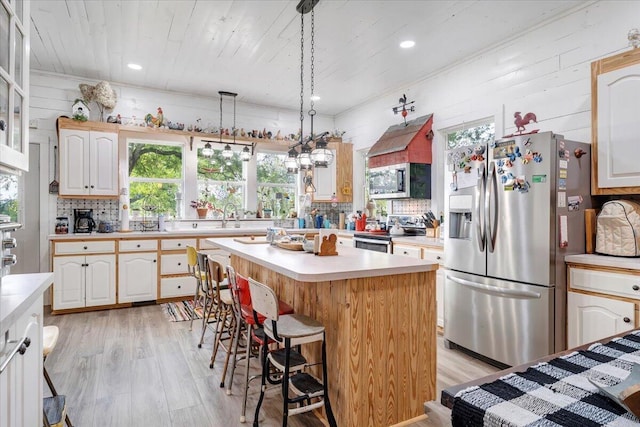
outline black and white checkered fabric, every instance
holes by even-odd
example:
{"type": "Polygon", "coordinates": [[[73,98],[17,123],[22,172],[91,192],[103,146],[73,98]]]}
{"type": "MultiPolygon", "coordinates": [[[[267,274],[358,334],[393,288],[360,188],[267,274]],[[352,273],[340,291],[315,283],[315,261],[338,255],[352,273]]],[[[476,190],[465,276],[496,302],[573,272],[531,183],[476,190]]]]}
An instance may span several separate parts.
{"type": "Polygon", "coordinates": [[[456,394],[452,410],[452,423],[454,427],[461,426],[571,426],[579,427],[600,426],[640,426],[640,420],[602,394],[588,379],[606,387],[618,384],[629,375],[634,364],[640,364],[640,331],[635,331],[623,337],[615,339],[605,344],[595,344],[587,350],[575,352],[529,368],[524,372],[509,374],[493,382],[468,388],[456,394]]]}

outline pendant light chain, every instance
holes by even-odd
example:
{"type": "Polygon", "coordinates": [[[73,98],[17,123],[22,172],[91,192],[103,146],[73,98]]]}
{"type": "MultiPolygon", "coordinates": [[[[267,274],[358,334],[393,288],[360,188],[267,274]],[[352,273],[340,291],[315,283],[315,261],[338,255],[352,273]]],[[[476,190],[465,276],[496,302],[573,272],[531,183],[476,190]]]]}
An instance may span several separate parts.
{"type": "Polygon", "coordinates": [[[222,94],[218,94],[220,95],[220,119],[219,136],[219,140],[221,144],[222,142],[222,132],[223,134],[222,125],[223,118],[222,107],[222,94]]]}
{"type": "Polygon", "coordinates": [[[305,14],[301,13],[301,40],[300,47],[301,45],[300,56],[300,142],[304,141],[303,140],[303,132],[304,114],[303,110],[304,106],[304,84],[303,80],[304,76],[304,15],[305,14]]]}
{"type": "Polygon", "coordinates": [[[311,91],[310,102],[310,109],[308,114],[310,115],[310,135],[313,140],[314,137],[313,120],[316,113],[314,106],[314,58],[315,46],[314,35],[315,31],[314,20],[314,9],[312,9],[311,14],[311,46],[310,53],[311,51],[310,68],[310,87],[311,91]]]}

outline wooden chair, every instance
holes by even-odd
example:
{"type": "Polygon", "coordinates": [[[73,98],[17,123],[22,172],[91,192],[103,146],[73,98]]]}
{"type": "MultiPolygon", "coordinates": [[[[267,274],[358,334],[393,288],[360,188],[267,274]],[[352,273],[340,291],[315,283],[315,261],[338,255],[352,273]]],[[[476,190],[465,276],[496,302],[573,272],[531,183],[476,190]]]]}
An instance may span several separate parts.
{"type": "Polygon", "coordinates": [[[231,293],[225,280],[225,268],[214,257],[210,257],[205,254],[198,254],[200,263],[204,263],[203,266],[206,272],[207,291],[209,296],[209,303],[205,311],[203,318],[203,326],[200,343],[200,346],[203,341],[206,328],[209,324],[215,324],[214,330],[214,344],[209,368],[213,368],[218,349],[222,339],[222,335],[226,333],[229,339],[232,337],[235,323],[232,313],[232,306],[233,302],[231,293]]]}
{"type": "MultiPolygon", "coordinates": [[[[193,312],[191,315],[189,330],[192,330],[193,323],[196,313],[195,311],[200,301],[203,300],[202,304],[203,308],[205,304],[205,297],[202,283],[205,278],[205,273],[200,270],[198,263],[198,253],[195,247],[187,245],[187,265],[188,271],[196,280],[196,284],[193,302],[193,312]]],[[[201,342],[198,346],[201,347],[201,342]]]]}
{"type": "Polygon", "coordinates": [[[44,364],[48,355],[55,349],[59,335],[59,327],[51,325],[43,327],[43,374],[47,384],[53,396],[45,398],[43,402],[43,422],[46,427],[53,427],[62,426],[63,419],[68,427],[74,427],[66,411],[66,397],[63,395],[59,395],[53,384],[44,364]]]}
{"type": "Polygon", "coordinates": [[[274,291],[266,285],[249,278],[249,285],[253,310],[255,318],[260,314],[266,318],[263,324],[265,335],[282,346],[276,349],[269,350],[267,340],[263,340],[261,357],[262,361],[262,384],[260,396],[254,415],[254,427],[258,427],[258,419],[266,388],[266,383],[271,374],[271,366],[282,373],[281,386],[283,398],[283,417],[282,426],[286,427],[289,416],[314,410],[324,406],[328,421],[331,427],[337,426],[330,404],[327,383],[325,328],[321,323],[307,316],[299,314],[280,315],[278,299],[274,291]],[[305,371],[306,367],[310,366],[304,356],[299,352],[300,345],[321,341],[322,369],[322,382],[305,371]],[[290,388],[295,396],[290,398],[289,394],[290,388]],[[298,407],[290,408],[290,404],[294,404],[298,407]]]}

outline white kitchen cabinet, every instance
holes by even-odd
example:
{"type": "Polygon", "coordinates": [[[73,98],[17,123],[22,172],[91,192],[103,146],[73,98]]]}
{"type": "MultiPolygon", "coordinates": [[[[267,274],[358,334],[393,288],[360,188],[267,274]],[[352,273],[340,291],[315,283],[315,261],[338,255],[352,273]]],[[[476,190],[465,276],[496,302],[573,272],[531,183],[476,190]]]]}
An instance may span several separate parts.
{"type": "Polygon", "coordinates": [[[640,114],[640,106],[637,101],[640,96],[640,48],[591,62],[592,124],[592,195],[613,194],[640,194],[640,167],[631,153],[636,152],[637,136],[640,132],[640,122],[636,119],[640,114]]]}
{"type": "Polygon", "coordinates": [[[30,343],[23,355],[16,353],[0,376],[0,427],[30,427],[43,425],[42,412],[43,399],[42,374],[43,369],[42,350],[43,304],[42,295],[6,330],[0,332],[0,352],[0,364],[3,364],[16,345],[26,336],[30,339],[30,343]],[[11,342],[5,343],[6,337],[11,342]]]}
{"type": "Polygon", "coordinates": [[[354,244],[353,239],[354,238],[342,236],[338,236],[337,239],[337,247],[345,246],[352,247],[353,247],[354,244]]]}
{"type": "Polygon", "coordinates": [[[118,134],[116,133],[70,129],[61,129],[59,134],[60,160],[60,182],[59,195],[64,196],[118,196],[119,192],[118,183],[118,134]]]}
{"type": "Polygon", "coordinates": [[[568,292],[567,306],[568,310],[568,347],[572,348],[618,334],[635,328],[635,304],[631,302],[574,292],[568,292]]]}
{"type": "Polygon", "coordinates": [[[53,288],[53,310],[58,310],[116,304],[116,282],[115,278],[116,266],[115,254],[98,255],[56,256],[53,260],[54,283],[53,288]]]}
{"type": "Polygon", "coordinates": [[[118,278],[118,303],[148,301],[157,300],[158,275],[157,252],[142,253],[135,253],[119,254],[118,259],[118,265],[119,269],[118,278]]]}
{"type": "Polygon", "coordinates": [[[398,244],[393,242],[393,254],[395,255],[406,256],[415,258],[420,259],[422,258],[422,248],[417,246],[398,244]]]}
{"type": "Polygon", "coordinates": [[[331,201],[334,196],[337,196],[337,159],[336,150],[331,150],[335,159],[326,168],[314,167],[313,182],[316,190],[313,196],[314,201],[331,201]]]}

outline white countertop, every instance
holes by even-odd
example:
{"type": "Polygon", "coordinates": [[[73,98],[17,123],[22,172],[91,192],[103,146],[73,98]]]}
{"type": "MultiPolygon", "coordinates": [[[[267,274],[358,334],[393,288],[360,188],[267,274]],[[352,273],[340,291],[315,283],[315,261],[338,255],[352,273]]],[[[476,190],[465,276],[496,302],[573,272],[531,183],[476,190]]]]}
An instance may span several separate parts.
{"type": "Polygon", "coordinates": [[[602,255],[592,254],[580,254],[578,255],[570,255],[565,257],[565,262],[569,262],[573,263],[617,268],[633,270],[640,270],[640,258],[631,258],[602,255]]]}
{"type": "MultiPolygon", "coordinates": [[[[235,228],[231,226],[226,228],[206,228],[182,229],[163,231],[152,231],[146,232],[138,231],[124,232],[102,233],[93,232],[89,233],[50,234],[47,239],[51,240],[106,239],[133,239],[186,237],[201,236],[205,237],[214,236],[237,236],[266,235],[267,227],[245,228],[235,228]]],[[[287,229],[288,234],[318,233],[318,229],[287,229]]]]}
{"type": "Polygon", "coordinates": [[[444,244],[443,240],[436,238],[423,236],[409,236],[402,235],[398,236],[392,236],[392,243],[403,243],[424,246],[430,246],[439,248],[443,248],[444,244]]]}
{"type": "Polygon", "coordinates": [[[318,256],[302,251],[292,251],[265,244],[249,244],[238,242],[231,238],[208,238],[209,242],[228,251],[233,254],[263,266],[298,281],[313,282],[411,273],[437,270],[439,264],[424,260],[399,256],[349,247],[338,247],[338,256],[318,256]]]}
{"type": "Polygon", "coordinates": [[[18,317],[22,315],[27,308],[31,306],[38,297],[50,286],[53,281],[53,273],[36,273],[32,274],[17,274],[4,276],[0,280],[0,334],[16,321],[18,317]]]}

